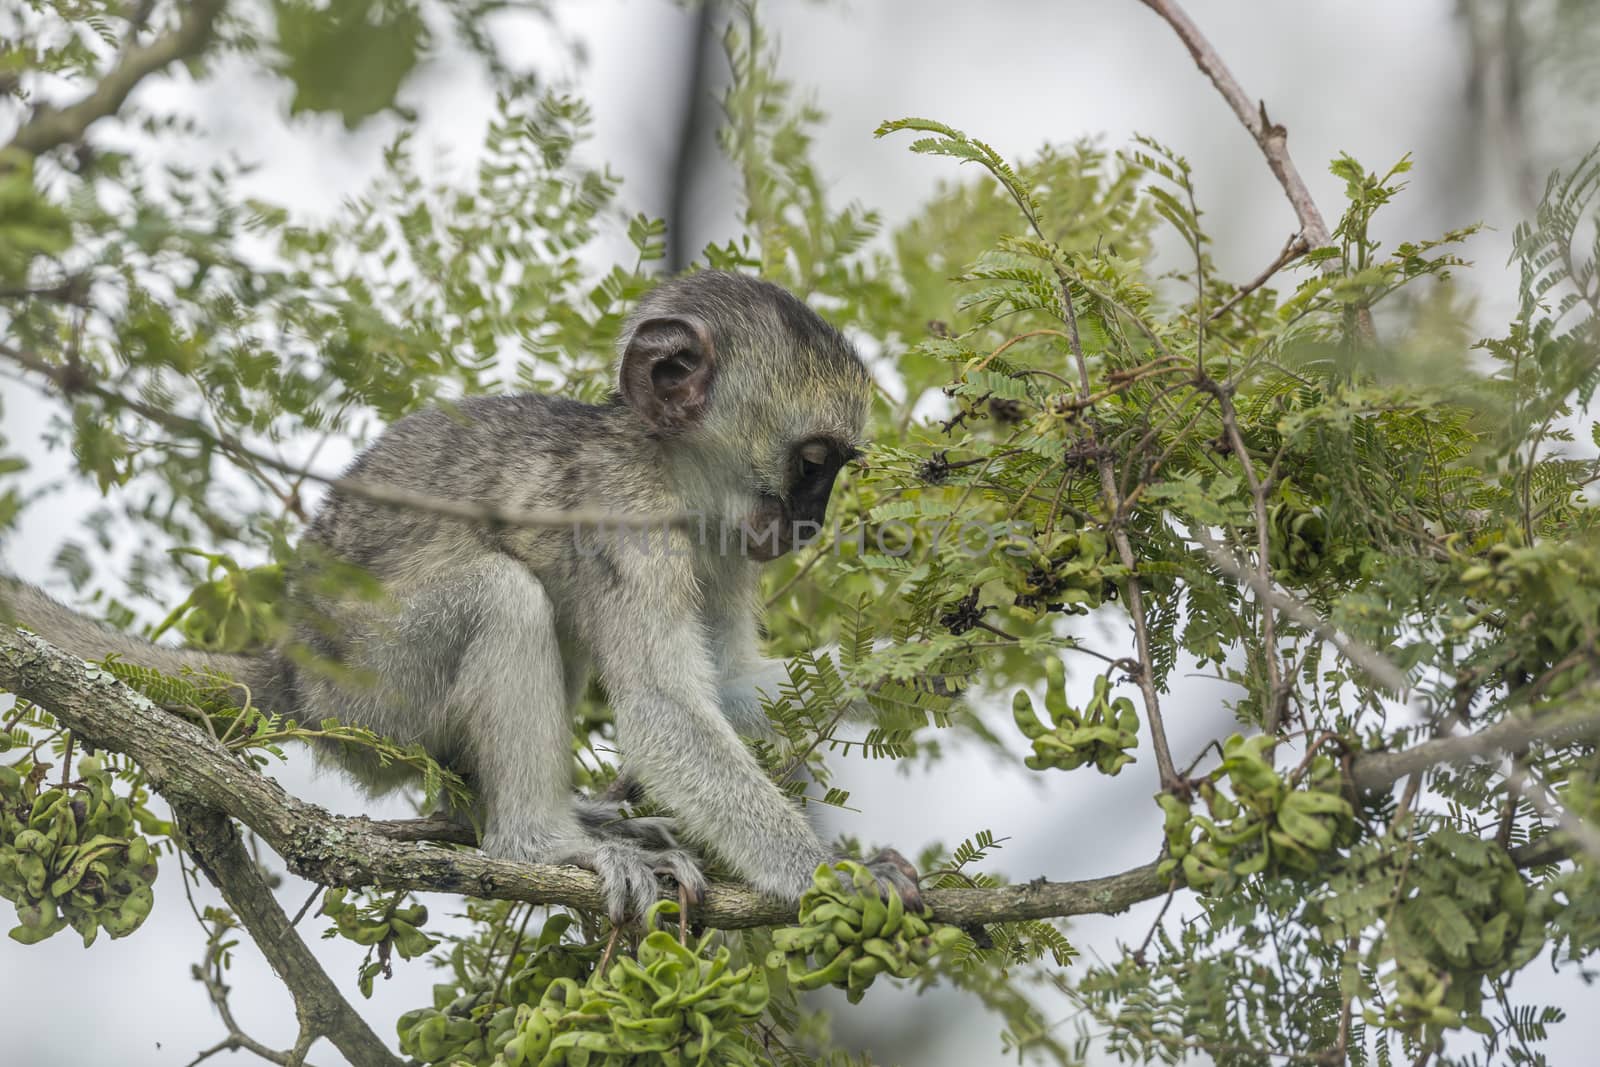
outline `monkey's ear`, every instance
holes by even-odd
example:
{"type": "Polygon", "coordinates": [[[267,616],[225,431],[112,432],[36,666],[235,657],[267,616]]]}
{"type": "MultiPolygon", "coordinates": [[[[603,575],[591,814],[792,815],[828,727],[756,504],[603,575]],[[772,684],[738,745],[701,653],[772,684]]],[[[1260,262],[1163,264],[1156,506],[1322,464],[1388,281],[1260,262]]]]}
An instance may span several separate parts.
{"type": "Polygon", "coordinates": [[[657,430],[671,433],[696,424],[704,414],[715,372],[715,358],[709,330],[696,319],[675,316],[648,319],[636,326],[621,360],[620,390],[625,402],[657,430]]]}

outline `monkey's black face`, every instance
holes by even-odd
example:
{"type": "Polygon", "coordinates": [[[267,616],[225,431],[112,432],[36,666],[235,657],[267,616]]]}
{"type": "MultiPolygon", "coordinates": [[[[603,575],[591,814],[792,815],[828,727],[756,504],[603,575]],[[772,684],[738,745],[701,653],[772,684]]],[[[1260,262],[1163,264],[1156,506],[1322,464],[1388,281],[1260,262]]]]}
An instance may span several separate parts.
{"type": "Polygon", "coordinates": [[[828,500],[839,471],[856,453],[855,449],[841,442],[826,438],[815,438],[800,443],[791,450],[788,460],[787,485],[783,495],[762,493],[755,511],[746,523],[745,550],[748,556],[759,561],[773,560],[793,549],[807,544],[822,532],[828,500]]]}

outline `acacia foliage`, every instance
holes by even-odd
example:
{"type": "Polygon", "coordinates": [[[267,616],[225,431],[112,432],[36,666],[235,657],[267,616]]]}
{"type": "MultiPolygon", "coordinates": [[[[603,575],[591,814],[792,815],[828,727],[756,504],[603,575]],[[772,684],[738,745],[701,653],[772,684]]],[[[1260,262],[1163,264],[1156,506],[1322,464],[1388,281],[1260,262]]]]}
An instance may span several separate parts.
{"type": "MultiPolygon", "coordinates": [[[[1587,744],[1538,746],[1516,754],[1516,789],[1495,760],[1419,771],[1396,797],[1356,794],[1345,775],[1354,757],[1516,717],[1591,709],[1600,625],[1600,544],[1588,489],[1600,471],[1571,445],[1600,377],[1600,284],[1594,235],[1600,156],[1553,175],[1538,213],[1515,234],[1521,298],[1514,320],[1480,341],[1451,282],[1472,228],[1382,247],[1371,220],[1403,191],[1408,159],[1379,172],[1343,155],[1331,163],[1345,190],[1333,241],[1252,290],[1219,275],[1209,255],[1203,176],[1153,138],[1114,152],[1084,141],[1008,161],[980,139],[930,119],[891,120],[878,130],[918,153],[974,164],[893,229],[863,205],[832,205],[809,151],[819,116],[775,72],[774,47],[744,7],[723,42],[732,71],[719,138],[743,190],[739,232],[704,249],[703,264],[752,271],[791,287],[857,336],[881,385],[867,456],[840,484],[826,536],[768,570],[771,644],[795,657],[763,758],[807,802],[846,803],[828,779],[828,757],[938,761],[954,734],[1014,753],[1032,743],[1031,773],[1145,774],[1174,895],[1194,920],[1077,970],[1062,929],[1050,922],[996,924],[891,972],[955,984],[996,1014],[1008,1048],[1065,1063],[1094,1040],[1129,1060],[1396,1062],[1400,1057],[1533,1062],[1553,1011],[1517,1001],[1509,982],[1535,956],[1581,967],[1600,943],[1596,864],[1555,821],[1600,817],[1600,764],[1587,744]],[[1169,752],[1162,727],[1177,669],[1215,673],[1239,733],[1199,752],[1169,752]],[[1054,1025],[1033,987],[1043,981],[1081,1010],[1079,1030],[1054,1025]],[[971,684],[1014,693],[1017,718],[948,695],[971,684]],[[1188,252],[1169,263],[1152,253],[1164,229],[1188,252]],[[1070,706],[1064,678],[1092,679],[1084,708],[1070,706]]],[[[396,90],[444,29],[481,56],[502,90],[475,170],[425,177],[404,111],[376,183],[329,218],[311,221],[242,191],[245,166],[172,164],[198,134],[165,114],[136,111],[136,150],[8,151],[0,163],[0,356],[47,373],[62,392],[56,435],[108,502],[83,531],[92,540],[135,529],[142,547],[119,569],[69,540],[57,567],[123,626],[141,596],[199,646],[232,649],[277,638],[275,596],[313,484],[261,456],[309,457],[438,399],[530,385],[597,399],[608,391],[609,341],[662,254],[662,223],[623,212],[618,179],[579,160],[590,116],[576,95],[503,70],[486,41],[479,4],[276,4],[270,27],[229,15],[197,62],[281,53],[295,111],[335,111],[349,125],[396,107],[396,90]],[[366,78],[323,61],[372,33],[366,78]],[[633,251],[609,270],[594,266],[619,235],[633,251]]],[[[469,900],[462,929],[440,935],[437,1003],[399,1021],[408,1054],[485,1063],[532,1049],[581,1048],[596,1004],[673,976],[674,990],[740,976],[714,1012],[638,1020],[638,1033],[594,1038],[663,1064],[693,1052],[716,1061],[845,1062],[793,975],[825,974],[781,945],[866,944],[860,931],[746,932],[684,946],[657,930],[608,978],[600,919],[469,900]]],[[[462,788],[419,753],[337,725],[288,724],[211,679],[162,679],[112,661],[106,666],[262,762],[286,740],[331,736],[417,768],[433,794],[462,788]]],[[[51,791],[42,774],[72,744],[43,708],[7,715],[9,852],[20,856],[21,801],[118,779],[146,835],[163,839],[136,766],[117,759],[51,791]]],[[[100,78],[121,25],[111,10],[76,4],[28,15],[75,31],[61,39],[26,21],[13,68],[100,78]]],[[[392,894],[330,907],[372,951],[354,986],[428,947],[414,909],[392,894]]],[[[920,858],[936,885],[996,885],[979,867],[1000,841],[986,831],[920,858]]],[[[574,756],[586,786],[610,781],[611,723],[597,697],[586,702],[574,756]]],[[[7,896],[40,895],[20,860],[4,861],[7,896]]],[[[32,503],[14,480],[0,502],[5,524],[32,503]]]]}

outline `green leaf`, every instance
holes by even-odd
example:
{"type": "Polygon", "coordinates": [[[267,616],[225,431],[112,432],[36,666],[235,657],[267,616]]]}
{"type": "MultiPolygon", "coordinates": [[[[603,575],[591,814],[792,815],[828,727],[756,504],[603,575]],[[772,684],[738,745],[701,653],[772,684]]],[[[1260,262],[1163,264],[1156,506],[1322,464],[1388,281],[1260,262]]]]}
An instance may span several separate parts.
{"type": "Polygon", "coordinates": [[[294,83],[296,91],[290,106],[291,115],[307,111],[338,113],[350,130],[372,115],[392,107],[401,84],[417,63],[419,51],[427,37],[422,15],[409,3],[354,0],[323,5],[300,0],[273,0],[279,48],[283,59],[279,70],[294,83]]]}

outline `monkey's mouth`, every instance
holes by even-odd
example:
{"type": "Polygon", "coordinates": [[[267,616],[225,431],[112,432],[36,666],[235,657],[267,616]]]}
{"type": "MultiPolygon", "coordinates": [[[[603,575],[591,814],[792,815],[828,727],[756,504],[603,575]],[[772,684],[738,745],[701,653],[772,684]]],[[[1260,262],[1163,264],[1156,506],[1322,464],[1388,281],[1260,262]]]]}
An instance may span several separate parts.
{"type": "Polygon", "coordinates": [[[812,521],[774,520],[757,515],[738,524],[736,544],[730,545],[730,549],[747,558],[759,562],[767,562],[775,560],[797,548],[810,544],[821,535],[821,523],[812,521]]]}
{"type": "Polygon", "coordinates": [[[748,522],[739,525],[737,553],[756,562],[768,562],[778,559],[796,547],[795,539],[790,532],[774,524],[754,526],[748,522]]]}

